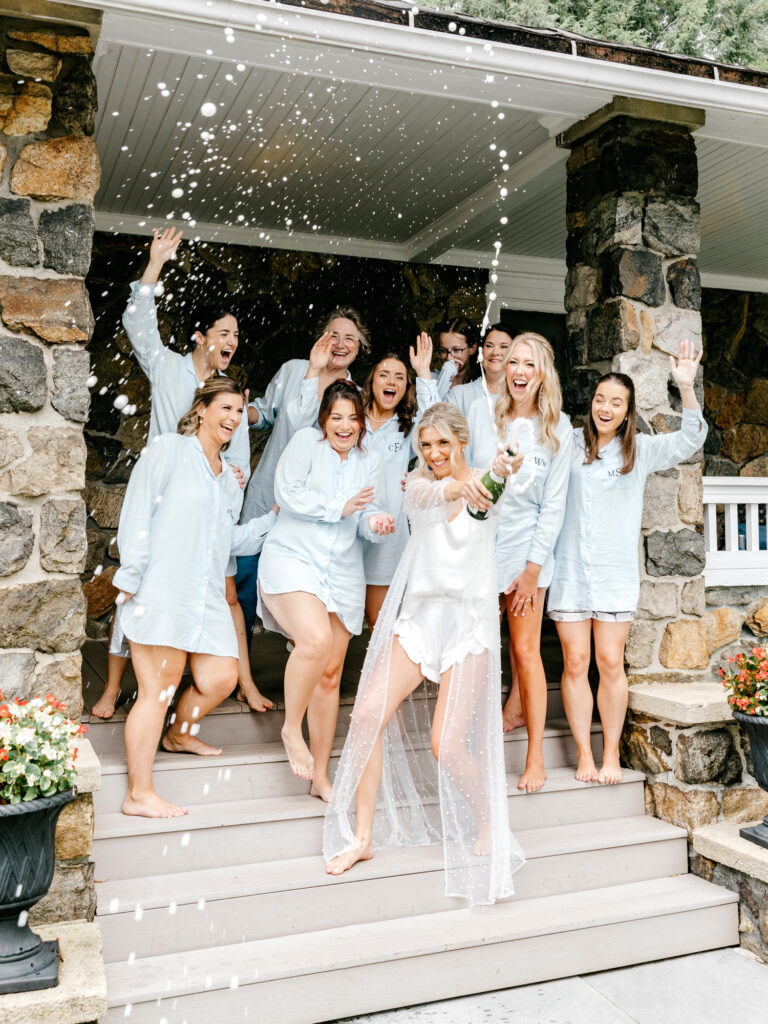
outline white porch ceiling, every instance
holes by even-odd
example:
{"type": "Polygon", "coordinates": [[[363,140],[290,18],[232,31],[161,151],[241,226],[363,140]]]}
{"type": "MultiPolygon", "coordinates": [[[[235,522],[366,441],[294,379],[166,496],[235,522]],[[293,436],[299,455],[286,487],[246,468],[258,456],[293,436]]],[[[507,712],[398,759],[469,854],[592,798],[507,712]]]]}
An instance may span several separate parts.
{"type": "MultiPolygon", "coordinates": [[[[376,32],[409,33],[360,21],[358,45],[280,36],[278,29],[225,35],[220,26],[106,12],[96,63],[100,102],[96,139],[103,163],[102,187],[97,198],[98,227],[147,234],[171,215],[196,222],[187,234],[213,240],[390,258],[489,264],[495,241],[502,242],[502,261],[533,257],[562,262],[565,252],[565,152],[556,149],[553,134],[607,102],[618,90],[595,78],[578,87],[554,81],[543,63],[568,56],[543,54],[538,78],[528,50],[518,61],[515,47],[492,46],[494,71],[484,71],[474,56],[464,64],[430,54],[384,53],[373,38],[376,32]],[[203,102],[217,103],[216,117],[201,117],[203,102]],[[508,50],[507,70],[499,71],[499,54],[508,50]]],[[[704,107],[708,88],[720,90],[698,138],[703,223],[701,268],[708,278],[768,279],[768,94],[764,98],[765,117],[745,109],[725,109],[722,95],[753,101],[759,90],[704,82],[700,91],[704,107]]],[[[659,72],[642,72],[657,93],[659,72]]],[[[666,75],[671,99],[680,76],[666,75]]],[[[330,27],[353,20],[327,17],[330,27]]]]}

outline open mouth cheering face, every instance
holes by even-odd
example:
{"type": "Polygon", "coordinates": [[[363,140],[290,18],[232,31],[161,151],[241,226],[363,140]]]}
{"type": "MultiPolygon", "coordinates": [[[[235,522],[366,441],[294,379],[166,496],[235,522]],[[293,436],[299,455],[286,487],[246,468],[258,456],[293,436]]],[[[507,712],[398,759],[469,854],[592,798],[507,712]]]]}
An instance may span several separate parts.
{"type": "Polygon", "coordinates": [[[341,317],[335,317],[327,327],[327,332],[331,334],[332,340],[328,365],[330,369],[346,369],[354,360],[359,352],[360,342],[357,327],[351,320],[341,317]]]}
{"type": "Polygon", "coordinates": [[[615,436],[626,419],[629,405],[629,395],[625,386],[617,381],[608,380],[601,383],[597,389],[591,405],[591,411],[596,431],[601,438],[611,438],[615,436]]]}
{"type": "Polygon", "coordinates": [[[196,343],[202,346],[209,364],[214,371],[227,372],[239,342],[238,324],[235,317],[228,314],[216,321],[204,334],[197,332],[195,336],[196,343]]]}
{"type": "Polygon", "coordinates": [[[371,387],[374,401],[382,412],[389,412],[395,410],[405,393],[408,382],[407,370],[404,364],[398,360],[390,359],[385,359],[377,366],[372,379],[371,387]]]}
{"type": "Polygon", "coordinates": [[[347,454],[356,444],[361,430],[354,404],[347,399],[339,399],[333,403],[324,427],[326,437],[333,449],[340,454],[347,454]]]}
{"type": "Polygon", "coordinates": [[[214,396],[206,407],[198,407],[201,417],[201,425],[200,429],[206,431],[217,442],[220,447],[230,442],[242,419],[244,407],[244,401],[242,396],[229,393],[222,393],[214,396]]]}
{"type": "Polygon", "coordinates": [[[510,393],[515,401],[523,401],[527,398],[532,400],[537,393],[539,384],[533,349],[525,342],[518,342],[511,350],[508,357],[505,370],[507,383],[510,393]]]}

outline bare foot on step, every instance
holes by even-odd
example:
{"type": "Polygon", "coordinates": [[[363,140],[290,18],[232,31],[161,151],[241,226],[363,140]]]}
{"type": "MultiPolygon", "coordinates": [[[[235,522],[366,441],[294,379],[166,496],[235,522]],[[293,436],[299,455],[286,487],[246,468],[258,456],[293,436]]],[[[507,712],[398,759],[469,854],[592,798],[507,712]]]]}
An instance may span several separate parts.
{"type": "Polygon", "coordinates": [[[579,755],[575,775],[575,779],[580,782],[589,783],[598,781],[598,772],[591,753],[589,754],[579,755]]]}
{"type": "Polygon", "coordinates": [[[259,712],[263,712],[274,709],[274,703],[264,696],[260,692],[253,681],[247,682],[238,682],[236,698],[239,703],[247,703],[251,711],[259,712]]]}
{"type": "Polygon", "coordinates": [[[91,714],[96,717],[106,720],[111,718],[115,712],[117,701],[119,697],[119,689],[116,693],[112,692],[107,688],[97,702],[91,709],[91,714]]]}
{"type": "Polygon", "coordinates": [[[222,754],[222,748],[213,747],[189,733],[181,734],[167,732],[160,743],[163,751],[175,753],[186,753],[201,756],[218,756],[222,754]]]}
{"type": "Polygon", "coordinates": [[[310,789],[310,795],[320,799],[324,802],[328,803],[332,792],[332,785],[327,778],[321,780],[314,777],[310,789]]]}
{"type": "Polygon", "coordinates": [[[527,762],[525,770],[518,783],[517,788],[531,794],[541,789],[544,785],[547,779],[547,775],[542,763],[534,762],[527,762]]]}
{"type": "Polygon", "coordinates": [[[327,873],[334,875],[341,875],[359,861],[365,861],[373,858],[373,849],[370,839],[364,843],[360,843],[348,849],[338,856],[327,863],[326,868],[327,873]]]}
{"type": "Polygon", "coordinates": [[[503,732],[508,733],[524,726],[525,722],[522,712],[518,714],[509,713],[505,710],[503,713],[503,732]]]}
{"type": "Polygon", "coordinates": [[[143,816],[153,818],[171,818],[184,816],[188,813],[186,809],[168,802],[153,792],[135,797],[127,794],[122,807],[122,813],[128,815],[143,816]]]}
{"type": "Polygon", "coordinates": [[[299,777],[309,780],[313,780],[314,770],[314,762],[311,754],[300,732],[296,734],[289,731],[284,725],[281,731],[281,738],[284,745],[292,772],[299,777]]]}
{"type": "Polygon", "coordinates": [[[603,784],[613,785],[621,782],[623,776],[621,767],[618,758],[611,758],[605,757],[599,773],[597,781],[603,784]]]}

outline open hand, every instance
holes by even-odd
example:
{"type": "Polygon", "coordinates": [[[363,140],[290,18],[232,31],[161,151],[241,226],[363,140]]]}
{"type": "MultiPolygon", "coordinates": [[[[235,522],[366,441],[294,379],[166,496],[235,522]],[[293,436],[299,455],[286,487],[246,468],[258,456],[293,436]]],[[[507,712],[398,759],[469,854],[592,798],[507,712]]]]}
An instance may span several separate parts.
{"type": "Polygon", "coordinates": [[[183,230],[172,226],[163,230],[155,229],[153,233],[153,239],[150,245],[149,263],[162,265],[175,256],[183,235],[183,230]]]}
{"type": "Polygon", "coordinates": [[[511,604],[511,610],[513,617],[524,617],[527,611],[535,612],[536,608],[538,585],[538,571],[532,572],[528,567],[518,575],[507,589],[505,594],[514,594],[511,604]]]}
{"type": "Polygon", "coordinates": [[[393,516],[389,514],[379,514],[368,517],[368,522],[370,529],[375,533],[379,535],[385,535],[395,533],[395,520],[393,516]]]}
{"type": "Polygon", "coordinates": [[[342,518],[364,511],[366,507],[370,504],[374,496],[374,486],[368,486],[349,499],[345,504],[342,511],[342,518]]]}
{"type": "Polygon", "coordinates": [[[232,463],[231,466],[233,472],[238,482],[241,489],[244,489],[246,485],[246,481],[244,473],[240,467],[232,463]]]}
{"type": "Polygon", "coordinates": [[[329,332],[325,332],[313,345],[309,355],[309,374],[312,376],[318,376],[327,367],[330,360],[333,335],[329,332]]]}
{"type": "Polygon", "coordinates": [[[680,343],[677,361],[670,355],[670,372],[680,391],[689,390],[693,388],[699,364],[702,357],[702,349],[695,353],[695,347],[693,343],[686,339],[680,343]]]}
{"type": "Polygon", "coordinates": [[[417,377],[425,379],[430,379],[431,375],[431,366],[433,351],[433,343],[431,338],[427,333],[422,331],[417,337],[415,349],[410,347],[409,352],[411,365],[417,377]]]}

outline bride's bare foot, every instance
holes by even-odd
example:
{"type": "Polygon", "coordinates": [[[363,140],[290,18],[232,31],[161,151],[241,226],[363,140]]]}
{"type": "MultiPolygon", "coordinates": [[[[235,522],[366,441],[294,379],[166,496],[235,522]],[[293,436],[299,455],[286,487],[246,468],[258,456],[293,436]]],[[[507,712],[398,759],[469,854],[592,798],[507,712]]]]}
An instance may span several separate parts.
{"type": "Polygon", "coordinates": [[[482,857],[486,857],[490,855],[491,847],[491,835],[489,829],[484,828],[480,830],[473,846],[473,856],[482,857]]]}
{"type": "Polygon", "coordinates": [[[120,694],[119,688],[115,691],[107,687],[101,697],[91,709],[91,714],[96,717],[106,720],[111,718],[114,715],[118,698],[120,694]]]}
{"type": "Polygon", "coordinates": [[[527,761],[525,770],[518,783],[517,788],[531,794],[541,789],[544,785],[547,779],[547,774],[541,761],[527,761]]]}
{"type": "Polygon", "coordinates": [[[601,783],[610,785],[620,783],[623,776],[618,757],[614,757],[604,756],[603,764],[598,775],[597,781],[601,783]]]}
{"type": "Polygon", "coordinates": [[[250,710],[257,712],[263,712],[274,709],[274,703],[260,693],[254,682],[252,681],[239,681],[236,696],[237,701],[241,703],[247,703],[250,710]]]}
{"type": "Polygon", "coordinates": [[[300,732],[294,733],[283,726],[281,733],[281,738],[287,753],[290,767],[293,773],[301,778],[312,780],[314,773],[314,762],[311,754],[300,732]]]}
{"type": "Polygon", "coordinates": [[[320,779],[315,775],[310,788],[310,796],[318,798],[327,803],[329,802],[332,791],[332,785],[327,777],[320,779]]]}
{"type": "Polygon", "coordinates": [[[374,854],[371,841],[367,840],[366,842],[355,845],[327,863],[326,868],[327,873],[334,875],[340,875],[351,868],[356,862],[372,859],[374,854]]]}
{"type": "Polygon", "coordinates": [[[162,749],[167,752],[192,754],[200,756],[218,756],[222,754],[222,748],[214,747],[188,733],[183,734],[173,733],[168,731],[162,739],[161,744],[162,749]]]}
{"type": "Polygon", "coordinates": [[[134,797],[127,793],[122,808],[122,813],[126,815],[144,816],[154,818],[170,818],[183,816],[188,813],[186,809],[168,802],[153,792],[134,797]]]}
{"type": "Polygon", "coordinates": [[[598,772],[592,754],[589,753],[578,756],[575,778],[578,781],[588,783],[598,781],[598,772]]]}

